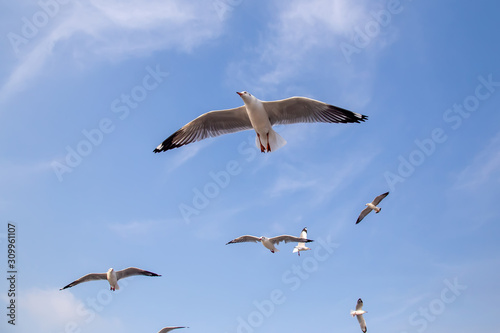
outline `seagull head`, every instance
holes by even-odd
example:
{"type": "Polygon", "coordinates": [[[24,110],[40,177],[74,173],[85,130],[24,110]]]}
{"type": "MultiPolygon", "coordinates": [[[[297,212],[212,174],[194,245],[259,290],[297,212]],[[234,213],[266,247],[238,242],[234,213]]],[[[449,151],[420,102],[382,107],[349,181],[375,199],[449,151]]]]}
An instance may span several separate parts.
{"type": "Polygon", "coordinates": [[[259,241],[262,241],[266,239],[266,237],[262,236],[259,238],[259,241]]]}
{"type": "Polygon", "coordinates": [[[115,270],[113,268],[109,268],[108,271],[108,273],[112,272],[115,270]]]}
{"type": "Polygon", "coordinates": [[[255,99],[255,97],[251,95],[251,94],[246,91],[242,91],[244,92],[237,92],[238,95],[242,98],[244,102],[248,102],[254,99],[255,99]]]}

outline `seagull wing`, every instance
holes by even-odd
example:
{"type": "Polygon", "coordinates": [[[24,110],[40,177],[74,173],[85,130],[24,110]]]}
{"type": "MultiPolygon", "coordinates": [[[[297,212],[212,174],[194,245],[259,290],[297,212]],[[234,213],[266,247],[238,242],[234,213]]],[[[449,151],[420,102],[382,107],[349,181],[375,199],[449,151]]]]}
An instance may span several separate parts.
{"type": "Polygon", "coordinates": [[[157,333],[166,333],[171,331],[175,329],[185,328],[189,328],[187,327],[166,327],[162,329],[157,333]]]}
{"type": "Polygon", "coordinates": [[[260,242],[260,237],[257,237],[249,235],[244,235],[230,241],[231,242],[226,243],[226,245],[235,243],[250,242],[260,242]]]}
{"type": "Polygon", "coordinates": [[[224,110],[211,111],[198,117],[184,126],[162,142],[153,152],[157,153],[180,147],[187,144],[205,139],[209,137],[215,137],[224,134],[232,133],[253,128],[244,105],[240,107],[224,110]]]}
{"type": "Polygon", "coordinates": [[[81,283],[90,281],[99,280],[107,280],[107,274],[105,273],[90,273],[72,282],[64,287],[59,290],[61,290],[75,286],[81,283]]]}
{"type": "Polygon", "coordinates": [[[303,238],[287,235],[280,235],[282,236],[277,236],[269,239],[270,242],[275,245],[278,245],[279,243],[284,241],[285,243],[294,242],[306,243],[307,242],[311,242],[314,240],[308,240],[310,239],[303,238]]]}
{"type": "Polygon", "coordinates": [[[360,214],[356,222],[357,225],[366,215],[370,213],[372,209],[368,207],[366,207],[360,214]]]}
{"type": "Polygon", "coordinates": [[[367,332],[367,328],[365,320],[363,316],[364,315],[358,315],[356,316],[360,325],[362,331],[365,333],[367,332]]]}
{"type": "Polygon", "coordinates": [[[366,120],[367,116],[305,97],[292,97],[287,99],[268,102],[263,102],[264,107],[268,114],[272,125],[279,124],[308,123],[322,122],[325,123],[358,123],[366,120]]]}
{"type": "MultiPolygon", "coordinates": [[[[301,232],[299,238],[307,239],[307,230],[305,227],[301,232]]],[[[305,243],[303,242],[298,242],[297,248],[298,247],[305,247],[305,243]]]]}
{"type": "Polygon", "coordinates": [[[130,267],[116,272],[117,280],[131,276],[137,275],[154,276],[161,276],[161,275],[148,271],[133,267],[130,267]]]}
{"type": "Polygon", "coordinates": [[[373,200],[372,204],[376,205],[375,206],[379,204],[389,193],[390,192],[385,192],[387,193],[384,193],[378,196],[373,200]]]}

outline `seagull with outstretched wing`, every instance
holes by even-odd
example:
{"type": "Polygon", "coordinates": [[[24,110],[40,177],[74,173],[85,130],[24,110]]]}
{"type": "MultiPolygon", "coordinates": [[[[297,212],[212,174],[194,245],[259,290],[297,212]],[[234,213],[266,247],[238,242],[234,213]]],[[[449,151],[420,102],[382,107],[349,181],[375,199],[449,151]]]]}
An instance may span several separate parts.
{"type": "Polygon", "coordinates": [[[365,333],[367,332],[367,328],[365,320],[363,316],[364,313],[367,313],[367,311],[362,310],[363,304],[363,302],[361,298],[359,298],[356,305],[356,310],[354,311],[351,310],[351,314],[353,317],[356,316],[360,325],[361,330],[365,333]]]}
{"type": "Polygon", "coordinates": [[[304,97],[295,97],[274,101],[261,101],[246,91],[236,93],[243,99],[244,105],[236,108],[213,111],[203,114],[182,127],[166,139],[154,149],[155,154],[161,152],[176,148],[211,137],[215,137],[225,134],[254,129],[256,133],[256,145],[263,152],[270,152],[278,149],[287,143],[279,134],[275,132],[272,126],[282,124],[307,123],[357,123],[366,121],[367,116],[319,101],[304,97]]]}
{"type": "Polygon", "coordinates": [[[91,273],[84,276],[74,281],[59,290],[66,289],[77,285],[84,282],[99,280],[108,280],[110,286],[110,290],[114,291],[119,288],[118,284],[118,280],[131,276],[137,275],[154,276],[162,276],[155,273],[137,268],[133,267],[130,267],[125,269],[117,271],[111,268],[105,273],[91,273]]]}
{"type": "MultiPolygon", "coordinates": [[[[294,246],[293,253],[297,252],[299,257],[301,251],[312,250],[308,247],[306,247],[304,242],[299,242],[295,248],[294,246]]],[[[300,234],[299,238],[307,239],[307,227],[304,227],[300,234]]]]}
{"type": "Polygon", "coordinates": [[[228,242],[226,245],[230,244],[246,242],[260,242],[268,249],[273,253],[280,251],[274,247],[281,242],[289,243],[290,242],[302,242],[300,243],[312,242],[313,240],[288,235],[284,235],[268,238],[263,236],[259,237],[247,235],[244,235],[228,242]]]}
{"type": "Polygon", "coordinates": [[[368,215],[373,209],[377,213],[379,213],[382,209],[376,206],[390,193],[386,192],[376,197],[371,203],[368,203],[364,206],[367,206],[360,214],[356,222],[357,225],[366,215],[368,215]]]}

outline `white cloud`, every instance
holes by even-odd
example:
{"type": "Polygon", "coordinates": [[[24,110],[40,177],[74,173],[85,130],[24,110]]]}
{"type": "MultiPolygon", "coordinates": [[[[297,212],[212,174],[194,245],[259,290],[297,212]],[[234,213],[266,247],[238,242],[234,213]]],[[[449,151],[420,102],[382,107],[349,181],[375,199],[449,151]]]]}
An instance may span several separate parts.
{"type": "Polygon", "coordinates": [[[137,0],[111,1],[91,0],[70,3],[53,18],[51,24],[47,24],[42,31],[25,45],[26,52],[18,64],[0,90],[0,100],[8,98],[11,94],[23,89],[28,80],[38,76],[54,53],[66,51],[73,60],[85,63],[95,58],[114,60],[128,57],[148,54],[154,51],[169,48],[174,48],[189,52],[195,47],[219,35],[222,31],[223,22],[213,7],[212,2],[196,1],[187,2],[178,0],[167,1],[155,0],[145,2],[137,0]]]}
{"type": "Polygon", "coordinates": [[[95,331],[99,332],[108,331],[122,331],[124,327],[120,320],[114,317],[110,317],[104,318],[89,305],[75,298],[71,292],[61,292],[58,290],[47,290],[35,288],[26,291],[20,294],[19,299],[20,312],[22,315],[16,324],[18,329],[25,332],[57,332],[76,331],[75,329],[67,330],[67,327],[75,327],[80,328],[82,332],[86,332],[95,331]]]}

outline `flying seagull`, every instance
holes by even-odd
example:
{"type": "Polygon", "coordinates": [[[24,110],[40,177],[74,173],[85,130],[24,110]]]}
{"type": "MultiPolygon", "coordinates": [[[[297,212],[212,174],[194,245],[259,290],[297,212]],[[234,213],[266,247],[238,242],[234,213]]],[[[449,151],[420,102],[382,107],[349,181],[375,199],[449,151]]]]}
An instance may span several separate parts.
{"type": "Polygon", "coordinates": [[[186,328],[190,328],[188,327],[166,327],[162,329],[157,333],[166,333],[171,331],[175,329],[186,328]]]}
{"type": "Polygon", "coordinates": [[[115,271],[111,268],[105,273],[91,273],[84,276],[76,280],[71,283],[60,289],[61,290],[72,287],[81,283],[90,281],[99,280],[108,280],[110,286],[110,290],[114,291],[119,288],[118,283],[117,283],[120,279],[136,275],[155,276],[162,276],[155,273],[137,268],[133,267],[130,267],[119,271],[115,271]]]}
{"type": "Polygon", "coordinates": [[[362,219],[373,210],[377,213],[379,213],[382,209],[376,206],[390,193],[386,192],[376,197],[371,203],[367,203],[366,206],[367,206],[360,214],[356,222],[357,225],[362,219]]]}
{"type": "MultiPolygon", "coordinates": [[[[300,257],[300,251],[312,250],[310,248],[306,247],[304,242],[299,242],[297,246],[293,249],[293,253],[297,252],[300,257]]],[[[304,227],[299,237],[305,239],[307,239],[307,227],[304,227]]]]}
{"type": "Polygon", "coordinates": [[[363,302],[361,298],[359,298],[357,302],[356,309],[357,310],[353,311],[351,309],[351,314],[353,317],[356,316],[360,325],[362,332],[366,333],[367,332],[367,328],[366,323],[363,317],[363,314],[368,312],[363,310],[362,311],[363,302]]]}
{"type": "Polygon", "coordinates": [[[270,238],[264,237],[265,236],[260,237],[245,235],[230,241],[226,245],[235,243],[248,242],[260,242],[268,249],[273,253],[280,251],[274,247],[284,240],[285,243],[292,242],[299,242],[304,243],[314,241],[305,238],[301,238],[288,235],[283,235],[270,238]]]}
{"type": "Polygon", "coordinates": [[[272,126],[282,124],[323,122],[324,123],[358,123],[366,120],[367,116],[305,97],[295,97],[274,101],[261,101],[246,91],[236,93],[243,99],[244,105],[237,108],[213,111],[203,114],[187,124],[170,136],[153,150],[157,153],[180,147],[207,138],[240,131],[254,129],[256,133],[256,145],[263,152],[269,152],[274,151],[285,145],[286,141],[277,133],[273,130],[272,126]]]}

